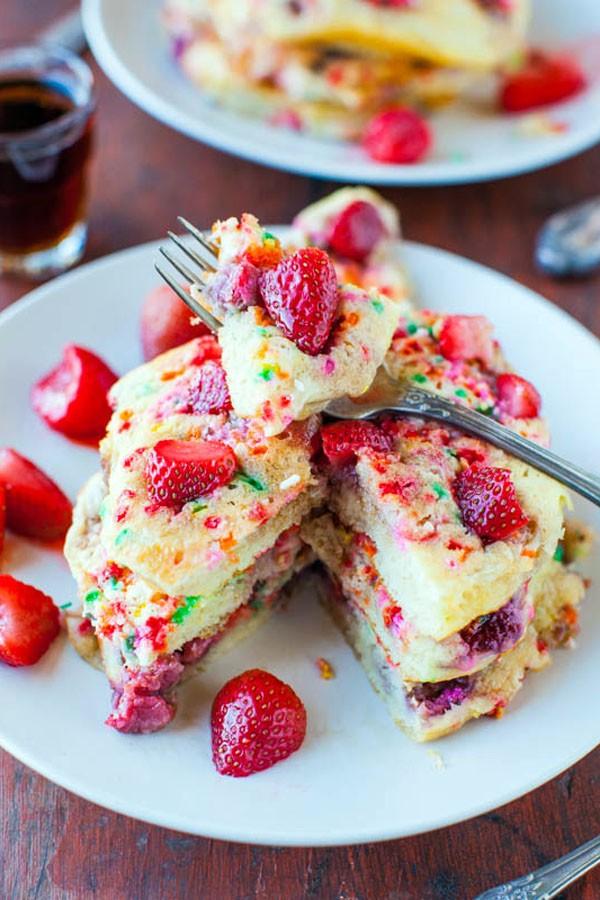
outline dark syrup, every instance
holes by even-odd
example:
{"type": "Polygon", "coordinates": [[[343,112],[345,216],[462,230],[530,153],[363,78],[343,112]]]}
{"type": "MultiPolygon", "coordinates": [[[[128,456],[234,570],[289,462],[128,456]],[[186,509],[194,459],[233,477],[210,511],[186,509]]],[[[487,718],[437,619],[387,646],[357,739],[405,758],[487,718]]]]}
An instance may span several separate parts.
{"type": "Polygon", "coordinates": [[[74,103],[68,95],[52,84],[33,80],[0,81],[0,138],[6,146],[0,145],[0,251],[11,253],[29,252],[56,244],[84,215],[86,199],[86,168],[91,149],[91,118],[80,126],[66,131],[62,137],[50,134],[46,137],[29,135],[35,130],[58,120],[74,109],[74,103]]]}

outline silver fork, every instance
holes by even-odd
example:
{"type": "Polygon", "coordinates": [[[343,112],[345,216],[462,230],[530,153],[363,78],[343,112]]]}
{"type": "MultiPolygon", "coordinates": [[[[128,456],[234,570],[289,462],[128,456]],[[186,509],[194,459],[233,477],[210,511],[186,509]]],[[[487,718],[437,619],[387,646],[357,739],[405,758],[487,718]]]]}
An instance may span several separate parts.
{"type": "Polygon", "coordinates": [[[475,900],[552,900],[566,888],[600,863],[600,835],[562,857],[527,875],[491,889],[479,895],[475,900]]]}
{"type": "MultiPolygon", "coordinates": [[[[332,418],[356,420],[367,419],[387,412],[441,422],[482,439],[526,462],[577,492],[600,507],[600,477],[579,467],[520,435],[483,414],[421,388],[406,380],[392,380],[382,368],[368,392],[356,398],[345,397],[330,402],[323,413],[332,418]]],[[[169,235],[173,242],[200,271],[196,273],[164,246],[159,251],[191,285],[205,285],[207,276],[214,272],[218,263],[216,246],[203,233],[184,218],[178,218],[195,241],[194,248],[169,231],[169,235]]],[[[213,332],[217,332],[222,323],[199,303],[172,277],[157,264],[156,269],[161,276],[189,307],[213,332]]]]}

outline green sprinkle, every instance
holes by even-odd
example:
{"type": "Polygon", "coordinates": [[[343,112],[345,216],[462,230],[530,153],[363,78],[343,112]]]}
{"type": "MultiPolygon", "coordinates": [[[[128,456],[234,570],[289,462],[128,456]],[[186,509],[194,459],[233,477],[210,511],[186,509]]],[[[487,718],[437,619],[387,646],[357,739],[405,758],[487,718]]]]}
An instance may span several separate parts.
{"type": "Polygon", "coordinates": [[[270,365],[266,365],[258,374],[258,377],[262,379],[267,382],[272,380],[274,372],[274,367],[270,365]]]}
{"type": "Polygon", "coordinates": [[[72,603],[70,601],[59,606],[59,609],[64,610],[65,610],[71,607],[72,605],[72,603]]]}
{"type": "Polygon", "coordinates": [[[434,336],[433,331],[433,327],[431,326],[427,326],[426,330],[428,334],[432,337],[434,336]]]}
{"type": "Polygon", "coordinates": [[[487,406],[489,407],[478,406],[477,408],[476,406],[476,411],[484,415],[488,416],[492,416],[493,414],[493,407],[487,406]]]}
{"type": "Polygon", "coordinates": [[[117,535],[114,542],[117,547],[121,546],[122,544],[127,538],[131,533],[130,529],[124,527],[117,535]]]}
{"type": "Polygon", "coordinates": [[[555,551],[553,555],[553,559],[558,562],[562,563],[564,559],[564,547],[560,542],[557,546],[555,551]]]}
{"type": "Polygon", "coordinates": [[[422,384],[426,383],[428,380],[426,376],[425,376],[421,373],[417,373],[410,377],[412,378],[410,379],[417,383],[422,384]]]}
{"type": "Polygon", "coordinates": [[[263,492],[267,490],[266,485],[257,478],[243,472],[238,472],[233,480],[246,484],[258,492],[263,492]]]}
{"type": "Polygon", "coordinates": [[[432,486],[432,487],[438,499],[444,498],[448,496],[448,493],[443,486],[436,482],[432,486]]]}
{"type": "Polygon", "coordinates": [[[208,507],[208,505],[197,501],[194,501],[191,505],[191,513],[194,515],[201,512],[206,510],[208,507]]]}
{"type": "Polygon", "coordinates": [[[418,329],[418,325],[414,322],[410,322],[407,326],[407,332],[409,335],[413,335],[417,333],[418,329]]]}
{"type": "Polygon", "coordinates": [[[275,236],[271,233],[267,231],[263,231],[263,242],[271,241],[275,241],[277,240],[275,236]]]}
{"type": "Polygon", "coordinates": [[[264,608],[264,604],[263,600],[256,596],[254,596],[249,602],[249,607],[255,611],[258,611],[264,608]]]}
{"type": "Polygon", "coordinates": [[[202,599],[200,595],[186,597],[183,604],[172,614],[171,621],[176,624],[180,624],[186,618],[202,599]]]}
{"type": "Polygon", "coordinates": [[[124,645],[125,643],[125,647],[128,651],[133,652],[134,650],[134,645],[135,639],[134,635],[129,635],[125,640],[124,645]]]}
{"type": "Polygon", "coordinates": [[[113,576],[109,579],[109,583],[110,587],[114,590],[120,589],[121,585],[119,581],[116,577],[113,576]]]}
{"type": "Polygon", "coordinates": [[[262,336],[263,337],[268,337],[269,333],[268,329],[262,326],[258,326],[257,329],[258,334],[262,336]]]}
{"type": "Polygon", "coordinates": [[[85,596],[84,601],[86,603],[93,603],[101,596],[101,592],[98,590],[92,590],[85,596]]]}
{"type": "Polygon", "coordinates": [[[371,304],[375,311],[379,314],[383,313],[384,309],[384,305],[381,300],[377,299],[371,300],[371,304]]]}
{"type": "Polygon", "coordinates": [[[455,395],[462,398],[467,398],[468,394],[467,392],[464,388],[460,388],[455,390],[455,395]]]}

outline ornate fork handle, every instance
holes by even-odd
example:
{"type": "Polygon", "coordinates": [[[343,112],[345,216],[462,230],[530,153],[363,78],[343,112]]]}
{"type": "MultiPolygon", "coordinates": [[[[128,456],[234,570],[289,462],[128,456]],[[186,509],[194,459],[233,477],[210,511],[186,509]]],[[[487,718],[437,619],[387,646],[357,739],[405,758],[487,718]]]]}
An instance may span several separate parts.
{"type": "Polygon", "coordinates": [[[481,894],[476,900],[551,900],[571,884],[600,862],[600,835],[557,860],[523,877],[491,889],[481,894]]]}
{"type": "Polygon", "coordinates": [[[600,478],[593,474],[563,459],[556,454],[515,433],[510,429],[483,415],[444,398],[419,389],[410,387],[403,391],[397,403],[386,403],[386,408],[406,414],[421,415],[425,418],[444,422],[483,439],[529,463],[545,473],[563,483],[595,504],[600,506],[600,478]]]}

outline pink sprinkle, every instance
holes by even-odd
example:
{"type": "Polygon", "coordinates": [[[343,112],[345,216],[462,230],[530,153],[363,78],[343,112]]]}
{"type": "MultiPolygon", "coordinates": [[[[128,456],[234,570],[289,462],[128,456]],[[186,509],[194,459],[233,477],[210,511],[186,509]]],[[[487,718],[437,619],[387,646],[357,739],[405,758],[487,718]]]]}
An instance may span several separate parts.
{"type": "Polygon", "coordinates": [[[326,357],[323,364],[323,370],[324,374],[328,376],[332,375],[336,368],[335,361],[330,357],[326,357]]]}
{"type": "Polygon", "coordinates": [[[369,361],[371,356],[370,350],[366,345],[362,344],[361,345],[361,350],[363,357],[365,361],[369,361]]]}
{"type": "Polygon", "coordinates": [[[205,527],[212,530],[218,528],[221,523],[221,518],[217,516],[210,516],[205,519],[204,524],[205,527]]]}

